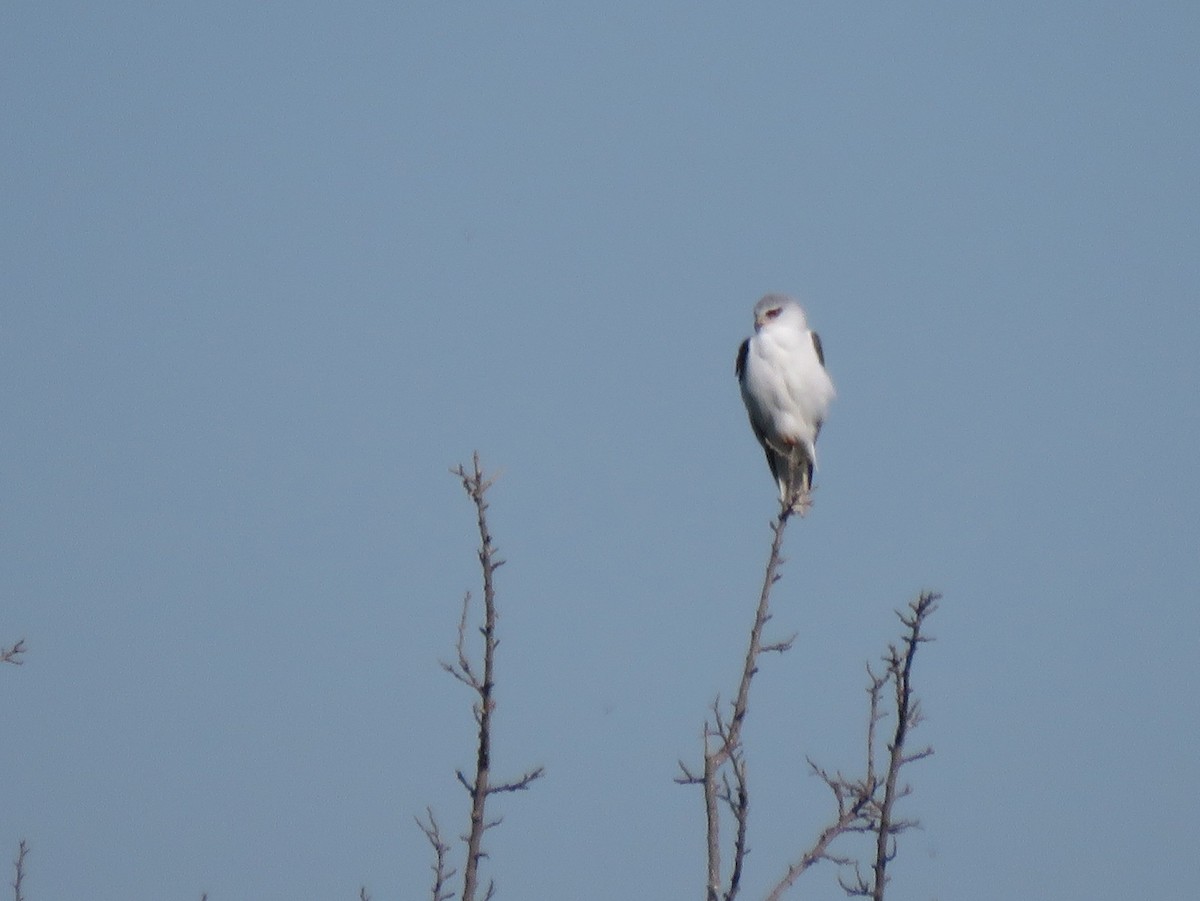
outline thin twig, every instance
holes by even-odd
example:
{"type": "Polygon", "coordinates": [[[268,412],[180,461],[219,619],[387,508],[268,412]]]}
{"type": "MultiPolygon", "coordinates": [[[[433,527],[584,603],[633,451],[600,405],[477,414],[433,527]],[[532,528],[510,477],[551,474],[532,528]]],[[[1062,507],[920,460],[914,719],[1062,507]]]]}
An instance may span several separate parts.
{"type": "Polygon", "coordinates": [[[698,784],[702,786],[706,824],[707,872],[706,901],[734,901],[739,891],[749,848],[747,844],[749,797],[745,760],[742,750],[741,730],[747,714],[750,687],[758,666],[758,657],[765,652],[784,652],[792,646],[795,635],[783,641],[767,644],[762,643],[762,631],[770,619],[769,604],[772,587],[780,578],[779,569],[784,561],[781,552],[786,526],[792,512],[791,506],[781,504],[780,512],[771,525],[773,539],[740,679],[728,721],[722,715],[719,697],[713,704],[713,718],[704,728],[704,766],[702,775],[697,775],[681,762],[682,776],[675,780],[681,784],[698,784]],[[719,801],[724,801],[733,815],[735,826],[733,857],[728,886],[723,886],[720,845],[720,816],[719,801]],[[724,769],[727,764],[734,774],[732,783],[724,769]]]}
{"type": "MultiPolygon", "coordinates": [[[[803,873],[819,861],[828,860],[839,865],[848,865],[852,863],[850,859],[832,854],[829,846],[844,833],[869,831],[871,822],[870,810],[877,786],[869,759],[866,778],[856,781],[849,780],[840,773],[831,774],[809,759],[810,768],[830,789],[837,804],[837,816],[817,837],[813,844],[792,864],[767,896],[767,901],[778,901],[803,873]]],[[[868,759],[874,743],[875,728],[879,718],[877,714],[878,696],[884,682],[877,680],[872,674],[872,684],[869,690],[871,699],[867,737],[868,759]]]]}
{"type": "Polygon", "coordinates": [[[28,846],[26,840],[22,839],[19,844],[18,853],[14,861],[15,876],[12,885],[14,892],[14,901],[24,901],[23,888],[23,884],[25,873],[25,859],[28,853],[28,846]]]}
{"type": "MultiPolygon", "coordinates": [[[[442,840],[439,828],[431,808],[427,808],[428,825],[419,818],[415,818],[418,826],[425,835],[434,851],[436,861],[430,866],[434,873],[434,881],[431,888],[431,901],[449,901],[455,893],[446,891],[446,883],[457,873],[454,869],[447,869],[447,856],[450,847],[442,840]]],[[[370,901],[361,897],[366,892],[364,887],[360,892],[360,901],[370,901]]]]}
{"type": "Polygon", "coordinates": [[[757,656],[762,651],[761,636],[763,627],[770,618],[769,607],[771,588],[781,577],[777,571],[784,561],[781,555],[782,543],[790,511],[785,508],[771,526],[774,535],[749,644],[737,695],[733,707],[733,716],[730,722],[728,739],[718,753],[720,763],[740,745],[741,728],[748,709],[748,699],[751,682],[757,670],[757,656]]]}
{"type": "Polygon", "coordinates": [[[773,888],[767,897],[767,901],[778,901],[802,873],[821,860],[829,860],[840,864],[849,863],[847,859],[833,856],[829,852],[829,848],[833,841],[846,832],[853,831],[853,827],[861,818],[863,809],[869,798],[859,795],[854,804],[842,810],[834,821],[822,831],[812,845],[794,864],[790,865],[784,876],[773,888]]]}
{"type": "MultiPolygon", "coordinates": [[[[467,844],[468,848],[462,901],[473,901],[477,882],[477,874],[485,822],[484,817],[490,770],[490,722],[493,706],[492,694],[495,641],[495,619],[494,574],[496,567],[491,536],[486,523],[487,504],[484,496],[489,483],[484,482],[477,452],[474,456],[474,473],[470,476],[460,465],[458,472],[465,489],[475,505],[481,542],[479,557],[483,573],[485,620],[483,629],[484,643],[484,670],[482,680],[475,685],[480,697],[476,710],[479,728],[476,772],[472,787],[472,806],[467,844]]],[[[465,660],[463,654],[460,628],[460,660],[465,660]]]]}
{"type": "Polygon", "coordinates": [[[520,778],[511,782],[490,786],[488,790],[489,794],[508,792],[522,791],[528,789],[529,785],[544,774],[544,767],[539,766],[522,775],[520,778]]]}
{"type": "Polygon", "coordinates": [[[725,777],[725,793],[727,801],[735,820],[736,827],[734,849],[733,867],[730,878],[730,888],[726,895],[726,899],[732,899],[737,893],[740,887],[746,856],[749,850],[747,845],[749,802],[745,757],[740,748],[729,760],[735,776],[736,788],[736,796],[725,777]]]}
{"type": "MultiPolygon", "coordinates": [[[[467,848],[461,901],[474,901],[479,884],[479,862],[484,855],[482,841],[484,832],[500,822],[486,820],[486,799],[491,794],[524,790],[544,773],[541,767],[529,770],[517,780],[491,785],[491,720],[495,706],[493,695],[495,654],[498,643],[496,632],[495,573],[505,562],[497,556],[486,518],[488,507],[486,494],[495,479],[485,477],[476,451],[471,471],[460,465],[451,472],[461,480],[464,489],[475,505],[480,542],[478,557],[482,571],[484,622],[480,630],[483,637],[482,673],[471,663],[466,646],[467,623],[471,599],[469,592],[464,599],[456,646],[457,663],[442,663],[443,668],[474,691],[478,697],[473,709],[478,728],[475,775],[470,779],[460,771],[456,776],[472,797],[469,829],[464,838],[467,848]]],[[[433,901],[443,901],[438,896],[444,881],[435,887],[433,901]]],[[[495,890],[490,882],[484,894],[485,901],[495,890]]],[[[439,857],[437,866],[443,866],[443,858],[439,857]]]]}
{"type": "Polygon", "coordinates": [[[910,822],[893,822],[893,809],[896,799],[908,793],[907,789],[897,790],[899,771],[906,762],[928,756],[933,750],[927,749],[906,759],[904,748],[908,733],[920,720],[919,705],[912,692],[911,674],[918,644],[930,640],[922,636],[921,631],[925,618],[935,610],[940,596],[931,592],[924,592],[915,600],[909,604],[909,614],[897,613],[907,630],[903,638],[904,649],[902,653],[892,646],[886,658],[889,674],[894,684],[896,701],[896,728],[889,750],[888,766],[883,798],[879,805],[873,883],[873,901],[883,901],[887,878],[886,867],[895,854],[893,835],[914,824],[910,822]]]}
{"type": "Polygon", "coordinates": [[[0,648],[0,662],[16,665],[22,665],[24,661],[19,658],[26,652],[25,640],[21,639],[9,648],[0,648]]]}
{"type": "Polygon", "coordinates": [[[861,779],[849,779],[840,773],[832,774],[809,760],[810,769],[830,788],[837,804],[837,816],[818,836],[811,847],[794,862],[767,896],[767,901],[778,901],[802,873],[821,860],[828,860],[842,867],[853,867],[853,875],[838,874],[838,883],[848,895],[867,897],[881,901],[886,883],[886,865],[895,855],[895,836],[917,825],[916,821],[895,819],[893,810],[895,802],[909,792],[908,787],[898,787],[899,770],[905,765],[933,754],[931,747],[908,755],[904,753],[905,739],[920,720],[919,705],[911,684],[912,664],[917,645],[928,640],[921,632],[925,618],[936,609],[937,595],[923,594],[909,606],[909,615],[899,614],[907,630],[902,640],[905,649],[902,654],[891,645],[885,658],[886,668],[880,675],[867,665],[869,706],[866,739],[866,775],[861,779]],[[876,839],[875,863],[868,875],[864,875],[857,861],[831,853],[833,840],[846,833],[872,834],[876,839]],[[884,716],[881,707],[884,689],[890,682],[895,689],[897,727],[888,748],[886,777],[879,778],[876,762],[877,729],[884,716]]]}
{"type": "Polygon", "coordinates": [[[708,868],[707,901],[717,901],[721,887],[719,834],[720,828],[720,819],[716,787],[717,775],[720,766],[715,753],[709,751],[709,732],[706,726],[704,746],[705,746],[704,769],[702,784],[706,815],[707,852],[708,868]]]}
{"type": "Polygon", "coordinates": [[[470,610],[471,594],[468,590],[464,595],[456,645],[457,663],[441,662],[442,668],[464,684],[476,690],[481,689],[481,684],[472,669],[466,648],[466,636],[467,622],[470,610]]]}
{"type": "MultiPolygon", "coordinates": [[[[904,765],[932,754],[931,747],[906,755],[904,748],[908,732],[920,722],[920,708],[909,681],[917,645],[927,639],[920,633],[924,620],[936,608],[937,594],[923,593],[900,617],[908,632],[903,636],[904,653],[889,646],[885,671],[879,675],[867,666],[869,706],[866,741],[866,774],[856,781],[821,769],[810,760],[810,766],[832,791],[837,805],[837,814],[771,889],[766,901],[778,901],[804,871],[823,859],[855,870],[852,884],[839,874],[838,881],[848,894],[883,899],[887,864],[895,855],[895,835],[916,825],[916,821],[895,819],[893,805],[910,790],[898,786],[898,773],[904,765]],[[832,842],[845,833],[870,833],[876,836],[876,856],[871,880],[864,877],[856,861],[831,852],[832,842]],[[881,702],[883,689],[890,681],[895,687],[897,727],[888,748],[886,775],[881,781],[876,768],[876,730],[883,717],[881,702]]],[[[712,707],[713,715],[703,731],[704,769],[698,774],[681,761],[679,784],[700,784],[704,794],[707,848],[707,901],[733,901],[739,891],[748,849],[747,841],[749,798],[741,733],[748,709],[749,690],[762,652],[782,652],[791,648],[796,636],[771,644],[763,644],[761,632],[771,617],[769,606],[771,589],[780,576],[782,542],[786,524],[794,508],[783,506],[772,526],[773,540],[739,685],[728,721],[723,715],[719,697],[712,707]],[[736,827],[732,866],[727,887],[722,880],[719,801],[732,813],[736,827]]]]}

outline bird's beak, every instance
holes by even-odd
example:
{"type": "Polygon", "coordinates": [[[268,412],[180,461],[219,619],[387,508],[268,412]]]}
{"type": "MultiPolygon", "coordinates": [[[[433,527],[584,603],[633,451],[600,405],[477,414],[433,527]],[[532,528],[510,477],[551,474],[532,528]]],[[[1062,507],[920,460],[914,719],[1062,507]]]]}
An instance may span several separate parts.
{"type": "Polygon", "coordinates": [[[764,323],[764,319],[761,317],[755,317],[754,328],[755,332],[760,331],[764,323]]]}

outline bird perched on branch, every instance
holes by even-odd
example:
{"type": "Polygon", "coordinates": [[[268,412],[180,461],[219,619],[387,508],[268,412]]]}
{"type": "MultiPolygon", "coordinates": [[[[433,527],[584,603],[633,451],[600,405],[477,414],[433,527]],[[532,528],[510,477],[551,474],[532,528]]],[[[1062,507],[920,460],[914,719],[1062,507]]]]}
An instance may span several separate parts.
{"type": "Polygon", "coordinates": [[[815,443],[836,390],[825,368],[822,345],[817,333],[809,329],[804,311],[795,300],[780,294],[767,294],[754,307],[755,334],[741,343],[736,360],[736,373],[753,432],[763,448],[772,476],[776,479],[785,511],[804,514],[811,505],[812,474],[816,466],[815,443]]]}

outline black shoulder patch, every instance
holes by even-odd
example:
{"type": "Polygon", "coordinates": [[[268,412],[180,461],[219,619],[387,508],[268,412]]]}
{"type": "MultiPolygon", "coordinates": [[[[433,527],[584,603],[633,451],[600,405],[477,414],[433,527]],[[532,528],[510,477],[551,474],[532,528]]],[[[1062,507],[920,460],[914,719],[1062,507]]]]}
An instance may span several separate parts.
{"type": "Polygon", "coordinates": [[[739,347],[735,364],[735,372],[739,382],[743,378],[746,361],[749,349],[749,339],[747,338],[739,347]]]}
{"type": "Polygon", "coordinates": [[[822,343],[818,334],[814,330],[811,334],[814,348],[816,352],[819,361],[824,368],[825,363],[825,359],[823,351],[822,343]]]}

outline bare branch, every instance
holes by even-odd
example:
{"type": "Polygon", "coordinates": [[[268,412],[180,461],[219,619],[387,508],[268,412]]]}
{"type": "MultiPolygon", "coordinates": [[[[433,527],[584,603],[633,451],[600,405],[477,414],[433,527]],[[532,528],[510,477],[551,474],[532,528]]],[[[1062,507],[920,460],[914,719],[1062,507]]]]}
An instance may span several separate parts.
{"type": "Polygon", "coordinates": [[[682,776],[676,777],[674,781],[678,784],[682,785],[699,784],[703,783],[703,777],[694,774],[688,766],[681,760],[678,761],[682,776]]]}
{"type": "Polygon", "coordinates": [[[482,687],[472,668],[466,649],[466,631],[471,599],[471,594],[468,590],[464,595],[456,645],[457,663],[449,663],[441,660],[441,665],[444,670],[469,687],[477,691],[482,687]]]}
{"type": "MultiPolygon", "coordinates": [[[[485,496],[495,480],[484,475],[477,451],[470,470],[461,465],[450,471],[461,480],[464,490],[475,506],[480,543],[477,555],[482,572],[483,590],[483,624],[478,628],[483,640],[481,669],[471,659],[467,646],[468,621],[472,594],[465,594],[457,632],[456,662],[441,662],[442,668],[471,689],[478,697],[472,708],[478,728],[475,771],[472,779],[461,771],[455,772],[458,780],[472,798],[469,827],[463,838],[467,846],[461,901],[474,901],[479,887],[479,863],[486,855],[482,848],[483,832],[501,823],[499,818],[490,821],[486,819],[486,799],[492,794],[525,790],[534,781],[544,775],[542,766],[529,770],[519,778],[510,782],[491,784],[491,719],[495,708],[494,689],[495,657],[499,642],[496,632],[495,572],[506,562],[498,558],[487,521],[488,504],[485,496]]],[[[442,845],[430,815],[434,836],[425,831],[439,856],[436,865],[441,876],[433,891],[433,901],[440,901],[453,895],[445,893],[444,852],[437,849],[442,845]]],[[[494,885],[490,881],[484,894],[485,901],[493,895],[494,885]]]]}
{"type": "Polygon", "coordinates": [[[702,786],[706,817],[707,877],[706,898],[710,901],[733,901],[739,891],[746,857],[749,852],[747,841],[749,793],[741,741],[741,730],[747,714],[750,687],[758,666],[758,657],[765,652],[784,652],[793,645],[795,634],[784,641],[768,644],[762,642],[763,627],[771,618],[769,607],[771,588],[780,579],[779,569],[784,561],[781,551],[786,525],[792,512],[791,505],[781,505],[780,513],[771,525],[773,539],[739,684],[727,721],[723,715],[719,696],[712,706],[712,719],[706,723],[703,733],[704,755],[703,774],[697,774],[680,762],[682,776],[675,780],[680,784],[698,784],[702,786]],[[724,801],[735,820],[732,866],[728,886],[723,886],[720,852],[720,816],[719,801],[724,801]],[[726,768],[732,771],[732,781],[726,768]]]}
{"type": "Polygon", "coordinates": [[[873,894],[873,890],[870,882],[863,877],[858,862],[852,862],[854,870],[854,882],[852,883],[847,881],[842,874],[838,874],[838,882],[840,887],[851,897],[865,897],[873,894]]]}
{"type": "MultiPolygon", "coordinates": [[[[415,818],[417,825],[425,835],[435,853],[435,862],[431,866],[434,872],[434,880],[430,892],[431,901],[447,901],[454,897],[454,893],[446,890],[446,884],[457,872],[453,869],[447,869],[446,861],[449,847],[441,838],[440,830],[431,808],[427,808],[428,825],[419,818],[415,818]]],[[[365,894],[365,887],[360,891],[360,901],[370,901],[361,897],[365,894]]]]}
{"type": "Polygon", "coordinates": [[[929,639],[919,633],[924,620],[935,608],[936,597],[922,595],[901,618],[908,631],[902,640],[906,651],[900,654],[893,645],[884,658],[887,667],[881,675],[867,665],[869,707],[866,741],[866,775],[861,779],[850,780],[839,772],[832,774],[809,759],[810,769],[829,787],[837,805],[837,816],[819,835],[813,845],[794,862],[767,897],[769,901],[778,901],[802,873],[819,861],[826,860],[844,868],[853,868],[852,876],[842,872],[838,876],[839,885],[850,896],[882,899],[886,880],[885,867],[896,854],[895,835],[917,825],[916,820],[896,819],[893,814],[894,803],[910,791],[909,786],[897,786],[898,771],[907,763],[933,754],[931,747],[908,755],[903,752],[905,738],[920,719],[919,706],[910,684],[912,660],[917,645],[929,639]],[[883,690],[890,682],[896,689],[896,732],[888,746],[887,774],[882,781],[876,774],[877,727],[885,716],[881,709],[883,690]],[[831,852],[830,846],[839,836],[848,833],[871,833],[876,839],[875,863],[865,876],[858,862],[831,852]]]}
{"type": "MultiPolygon", "coordinates": [[[[494,585],[494,549],[486,518],[486,492],[492,483],[482,473],[477,451],[473,458],[473,471],[469,473],[460,465],[456,472],[462,482],[464,489],[475,505],[481,544],[478,555],[482,571],[484,595],[484,624],[481,630],[484,638],[484,668],[482,680],[471,674],[472,684],[481,700],[476,708],[479,728],[475,779],[469,786],[472,796],[472,807],[467,842],[468,847],[461,901],[474,901],[478,875],[478,866],[482,854],[481,841],[485,828],[485,805],[490,774],[490,747],[491,737],[490,720],[494,702],[492,698],[496,616],[494,585]]],[[[470,664],[467,660],[464,645],[467,598],[459,631],[459,665],[465,673],[470,674],[470,664]]],[[[467,781],[460,772],[459,777],[465,786],[467,781]]]]}
{"type": "Polygon", "coordinates": [[[505,792],[512,792],[526,790],[533,781],[543,776],[545,767],[539,766],[532,770],[528,771],[518,779],[511,782],[498,785],[491,786],[488,790],[490,794],[505,792]]]}
{"type": "Polygon", "coordinates": [[[7,648],[0,648],[0,662],[15,665],[22,665],[24,661],[20,659],[26,650],[25,640],[21,639],[11,646],[7,648]]]}
{"type": "Polygon", "coordinates": [[[725,780],[729,806],[733,814],[736,826],[733,865],[729,883],[729,888],[725,895],[726,901],[733,901],[739,890],[746,857],[749,852],[747,841],[749,805],[749,797],[746,776],[746,765],[744,756],[739,749],[731,758],[731,767],[734,771],[737,788],[736,795],[729,789],[727,776],[725,780]]]}
{"type": "MultiPolygon", "coordinates": [[[[873,901],[883,901],[887,879],[886,866],[895,854],[893,835],[916,823],[908,821],[892,822],[893,808],[896,800],[908,793],[908,788],[897,790],[897,783],[900,770],[906,761],[904,746],[909,730],[915,726],[919,718],[919,708],[912,693],[911,674],[918,644],[930,640],[920,633],[926,618],[935,611],[940,595],[930,592],[924,592],[910,604],[908,614],[897,613],[907,630],[903,638],[904,652],[900,653],[893,645],[885,659],[888,666],[888,674],[895,688],[896,714],[895,732],[889,748],[888,767],[884,785],[884,795],[878,806],[876,825],[877,833],[872,892],[873,901]]],[[[932,753],[930,748],[912,757],[918,760],[932,753]]]]}
{"type": "MultiPolygon", "coordinates": [[[[784,876],[774,887],[767,897],[767,901],[778,901],[802,873],[821,860],[829,860],[838,864],[848,864],[848,859],[831,855],[828,850],[834,840],[848,831],[853,831],[853,827],[861,819],[863,807],[868,803],[868,797],[860,795],[851,806],[842,808],[836,819],[822,831],[813,844],[796,862],[790,865],[784,876]]],[[[839,806],[842,800],[839,796],[839,806]]]]}
{"type": "Polygon", "coordinates": [[[867,781],[874,786],[875,778],[876,741],[877,727],[884,715],[880,710],[880,703],[882,692],[888,681],[890,674],[877,675],[868,663],[866,668],[870,683],[867,689],[869,697],[869,713],[867,739],[867,781]]]}
{"type": "MultiPolygon", "coordinates": [[[[778,901],[802,874],[816,863],[826,860],[841,866],[853,863],[849,858],[833,854],[829,849],[833,842],[844,833],[870,831],[869,811],[876,788],[872,777],[857,781],[849,780],[840,773],[831,774],[809,759],[809,767],[831,790],[837,805],[837,816],[818,836],[812,845],[790,866],[768,896],[768,901],[778,901]]],[[[870,744],[873,728],[868,729],[868,744],[870,744]]]]}
{"type": "Polygon", "coordinates": [[[784,560],[781,554],[782,543],[790,511],[785,509],[772,525],[773,540],[748,648],[739,687],[733,706],[733,715],[729,725],[726,740],[718,751],[719,762],[723,762],[740,744],[741,728],[747,713],[749,692],[753,677],[757,671],[757,656],[762,651],[761,636],[763,627],[770,617],[769,606],[771,588],[780,578],[778,571],[784,560]]]}
{"type": "MultiPolygon", "coordinates": [[[[910,676],[917,645],[929,639],[920,633],[924,620],[936,607],[937,595],[926,593],[910,605],[908,614],[899,614],[906,629],[903,654],[892,645],[884,659],[886,667],[880,675],[867,665],[869,706],[866,741],[866,774],[859,780],[826,771],[809,760],[810,766],[833,793],[838,812],[809,848],[792,863],[768,896],[768,901],[778,901],[804,871],[824,859],[855,870],[852,882],[839,873],[838,881],[846,892],[882,901],[887,864],[896,854],[895,835],[917,824],[913,821],[894,818],[893,804],[910,790],[896,785],[900,768],[933,753],[930,747],[908,755],[903,751],[907,734],[921,719],[920,706],[911,689],[910,676]],[[868,880],[855,860],[832,852],[831,844],[846,832],[876,835],[876,857],[868,880]],[[881,781],[876,767],[877,729],[885,715],[882,711],[883,688],[891,682],[896,690],[896,730],[888,747],[886,775],[881,781]]],[[[796,634],[781,642],[763,644],[761,632],[771,617],[769,606],[771,588],[780,578],[782,537],[791,513],[804,511],[784,504],[772,525],[773,539],[738,690],[727,720],[718,697],[703,731],[704,767],[700,774],[680,761],[679,784],[701,784],[705,803],[707,850],[707,901],[733,901],[739,891],[748,848],[747,839],[749,796],[741,733],[748,709],[749,690],[762,652],[785,652],[793,646],[796,634]],[[728,809],[736,824],[732,866],[727,886],[722,880],[720,821],[721,803],[728,809]]]]}
{"type": "Polygon", "coordinates": [[[709,747],[710,730],[706,728],[704,736],[704,771],[701,783],[703,790],[706,815],[707,854],[708,868],[707,901],[718,901],[721,886],[719,834],[719,813],[717,804],[716,777],[720,765],[717,761],[715,752],[710,752],[709,747]]]}
{"type": "Polygon", "coordinates": [[[763,653],[770,652],[777,652],[781,653],[791,649],[799,633],[796,632],[786,639],[782,641],[771,644],[762,645],[760,649],[763,653]]]}
{"type": "Polygon", "coordinates": [[[14,861],[14,868],[15,872],[14,879],[12,886],[14,890],[14,901],[24,901],[23,888],[23,884],[25,873],[25,860],[29,849],[26,840],[22,839],[19,843],[18,852],[17,856],[14,861]]]}

